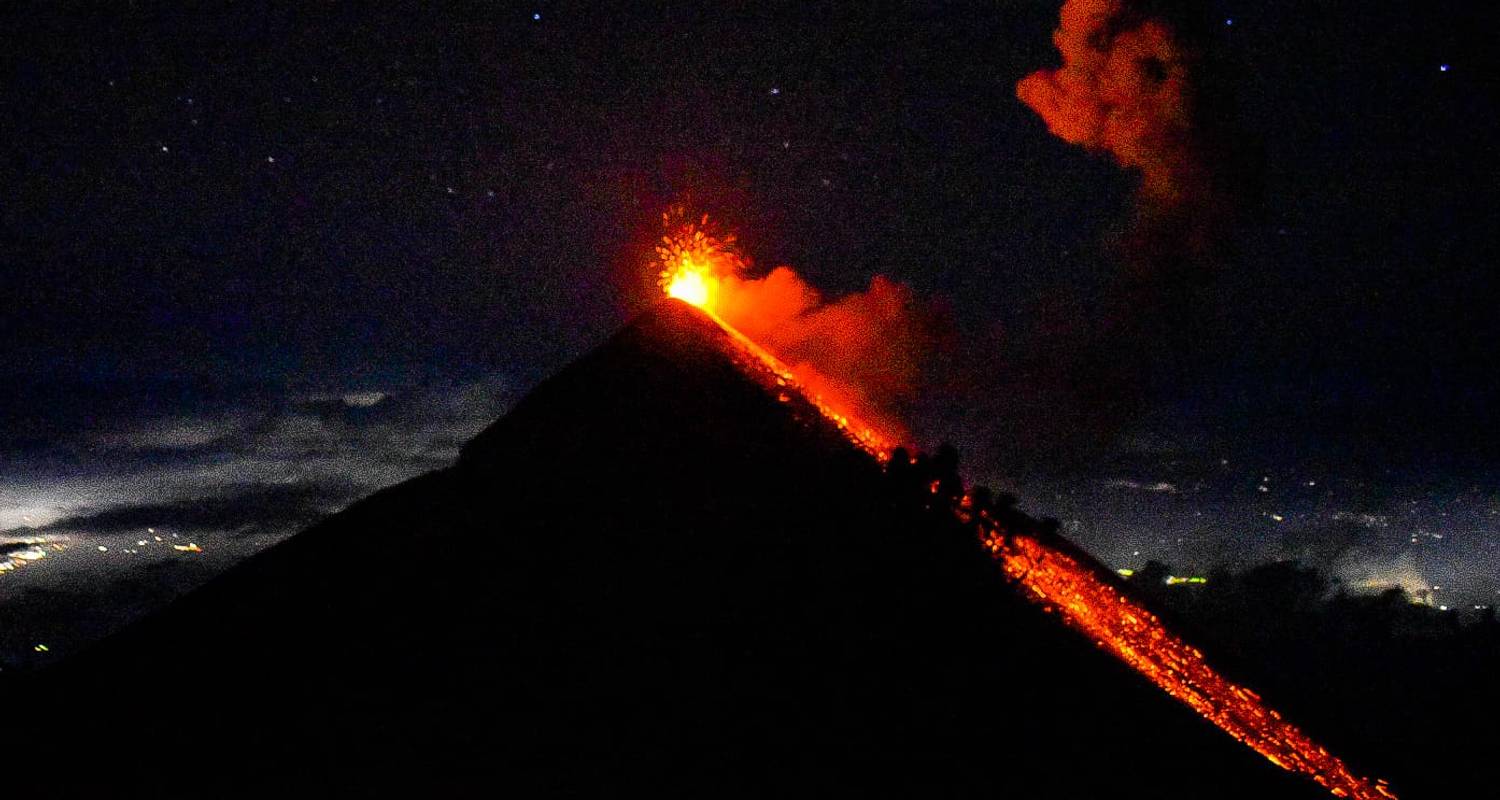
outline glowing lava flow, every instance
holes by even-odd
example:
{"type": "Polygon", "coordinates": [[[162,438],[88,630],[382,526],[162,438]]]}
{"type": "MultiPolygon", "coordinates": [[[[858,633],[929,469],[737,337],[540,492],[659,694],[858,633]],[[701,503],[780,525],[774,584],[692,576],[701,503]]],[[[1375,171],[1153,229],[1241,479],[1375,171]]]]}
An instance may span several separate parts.
{"type": "MultiPolygon", "coordinates": [[[[997,560],[1006,576],[1025,588],[1025,597],[1058,614],[1069,625],[1215,725],[1283,769],[1306,775],[1337,796],[1354,800],[1393,800],[1395,796],[1386,783],[1359,778],[1340,760],[1265,705],[1253,691],[1230,682],[1208,665],[1201,652],[1176,636],[1155,616],[1110,581],[1101,566],[1019,530],[1009,530],[985,511],[973,514],[967,501],[954,510],[961,521],[977,525],[982,545],[997,560]]],[[[775,382],[782,402],[804,399],[838,428],[851,443],[885,464],[894,446],[871,427],[844,413],[804,387],[789,367],[719,317],[713,310],[721,287],[720,270],[733,268],[733,257],[723,249],[724,241],[688,225],[678,237],[667,236],[658,251],[665,266],[659,277],[665,294],[696,306],[716,322],[747,356],[740,364],[775,382]]]]}
{"type": "Polygon", "coordinates": [[[850,442],[883,463],[888,459],[894,446],[871,426],[836,408],[819,395],[808,390],[798,379],[788,366],[713,313],[711,309],[700,306],[700,310],[712,319],[741,347],[758,363],[744,366],[757,367],[768,372],[781,390],[780,397],[784,403],[789,401],[794,394],[805,400],[843,433],[850,442]]]}
{"type": "Polygon", "coordinates": [[[750,366],[770,373],[785,403],[794,395],[809,402],[819,413],[837,426],[851,442],[883,463],[888,459],[894,445],[873,426],[836,407],[821,395],[808,389],[786,364],[719,317],[714,310],[721,286],[720,271],[736,269],[738,262],[729,249],[733,242],[733,237],[718,237],[701,229],[709,224],[706,214],[698,225],[685,225],[677,236],[663,236],[663,245],[656,249],[664,265],[658,279],[666,295],[697,307],[717,323],[756,363],[750,366]]]}
{"type": "Polygon", "coordinates": [[[1167,630],[1158,618],[1101,575],[1101,568],[1026,534],[1006,531],[986,513],[978,521],[982,542],[1009,578],[1024,586],[1027,598],[1057,612],[1065,622],[1230,735],[1281,768],[1309,776],[1336,796],[1361,800],[1389,800],[1396,797],[1384,781],[1372,782],[1354,775],[1344,763],[1264,704],[1255,692],[1230,682],[1208,665],[1201,652],[1167,630]]]}

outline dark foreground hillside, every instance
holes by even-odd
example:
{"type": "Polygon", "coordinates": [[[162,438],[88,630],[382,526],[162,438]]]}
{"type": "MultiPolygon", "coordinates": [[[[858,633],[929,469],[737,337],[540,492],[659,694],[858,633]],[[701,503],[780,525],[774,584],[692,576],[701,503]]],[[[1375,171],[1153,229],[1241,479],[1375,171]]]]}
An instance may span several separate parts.
{"type": "Polygon", "coordinates": [[[457,466],[386,490],[242,565],[173,607],[58,668],[5,685],[4,743],[12,769],[0,782],[7,789],[32,782],[58,796],[139,794],[209,796],[244,793],[615,795],[638,789],[702,796],[811,794],[1012,797],[1318,797],[1317,788],[1264,762],[1017,597],[973,542],[895,491],[875,463],[821,422],[745,377],[720,348],[721,331],[687,306],[668,302],[550,381],[468,446],[457,466]]]}

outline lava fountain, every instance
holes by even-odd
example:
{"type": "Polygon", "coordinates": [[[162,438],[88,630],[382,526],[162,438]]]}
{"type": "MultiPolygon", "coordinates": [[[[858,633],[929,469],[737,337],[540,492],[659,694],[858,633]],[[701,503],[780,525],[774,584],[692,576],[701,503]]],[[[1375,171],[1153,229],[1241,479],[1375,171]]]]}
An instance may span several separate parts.
{"type": "Polygon", "coordinates": [[[709,308],[715,281],[705,275],[704,271],[694,265],[688,265],[676,274],[665,288],[668,295],[703,309],[709,308]]]}
{"type": "MultiPolygon", "coordinates": [[[[669,230],[656,249],[661,265],[659,284],[666,295],[699,308],[724,329],[735,343],[752,356],[759,369],[768,372],[785,398],[789,390],[806,399],[823,416],[835,424],[855,445],[883,462],[894,448],[895,439],[888,431],[888,426],[876,424],[831,392],[818,388],[828,384],[825,376],[808,374],[810,370],[796,370],[741,332],[717,313],[726,294],[751,284],[738,278],[746,266],[737,252],[733,235],[719,232],[706,214],[696,221],[682,221],[680,209],[663,214],[663,222],[669,230]]],[[[752,293],[742,292],[734,304],[738,314],[755,313],[753,303],[744,302],[752,293]]]]}
{"type": "Polygon", "coordinates": [[[713,314],[719,288],[723,277],[742,269],[743,263],[736,253],[734,235],[717,233],[706,213],[697,222],[683,221],[681,210],[676,210],[663,213],[663,224],[668,230],[655,250],[663,266],[658,279],[666,295],[681,300],[713,314]]]}
{"type": "MultiPolygon", "coordinates": [[[[1311,778],[1334,796],[1354,800],[1395,800],[1387,783],[1363,778],[1264,703],[1257,694],[1226,679],[1209,665],[1201,652],[1168,630],[1161,620],[1118,585],[1108,571],[1076,548],[1026,527],[1020,520],[1001,520],[983,510],[976,511],[967,496],[951,510],[962,522],[973,526],[984,549],[997,561],[1003,574],[1021,588],[1023,595],[1049,612],[1057,612],[1066,624],[1238,741],[1281,768],[1311,778]]],[[[736,251],[734,236],[717,232],[707,216],[685,222],[680,208],[662,216],[668,231],[656,250],[662,266],[658,282],[666,295],[698,307],[724,329],[741,350],[741,363],[775,384],[782,402],[803,399],[837,427],[851,443],[884,464],[889,460],[896,441],[834,399],[810,388],[805,377],[723,319],[717,311],[727,302],[745,315],[744,298],[725,296],[748,284],[739,278],[746,264],[736,251]]]]}

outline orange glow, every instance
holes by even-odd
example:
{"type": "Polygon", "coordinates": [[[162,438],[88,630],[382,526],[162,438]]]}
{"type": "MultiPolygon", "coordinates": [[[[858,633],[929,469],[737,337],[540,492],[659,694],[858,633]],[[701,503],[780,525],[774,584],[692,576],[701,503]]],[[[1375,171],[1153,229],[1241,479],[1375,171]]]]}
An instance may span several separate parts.
{"type": "MultiPolygon", "coordinates": [[[[804,363],[797,371],[726,321],[720,312],[733,314],[736,319],[774,327],[791,325],[778,304],[753,289],[766,286],[768,282],[742,279],[745,263],[737,251],[735,235],[719,231],[706,214],[697,220],[686,219],[680,206],[662,214],[667,233],[655,249],[661,266],[658,279],[664,293],[703,310],[719,324],[743,350],[755,358],[749,366],[773,378],[777,387],[790,387],[866,452],[884,460],[895,446],[890,424],[876,424],[854,409],[856,404],[846,400],[840,391],[845,388],[804,363]]],[[[772,273],[776,287],[800,279],[784,277],[793,274],[784,266],[772,273]]]]}
{"type": "MultiPolygon", "coordinates": [[[[983,546],[1028,599],[1059,615],[1065,623],[1194,711],[1277,766],[1313,779],[1335,796],[1355,800],[1393,800],[1396,796],[1385,782],[1358,777],[1344,763],[1264,704],[1255,692],[1230,682],[1208,664],[1202,653],[1168,630],[1161,620],[1116,585],[1107,571],[1083,556],[1020,531],[1008,531],[987,512],[974,513],[972,501],[966,496],[953,510],[960,520],[977,526],[983,546]]],[[[742,370],[796,414],[809,409],[833,423],[851,443],[884,464],[895,446],[893,440],[816,392],[786,364],[726,322],[715,311],[723,303],[732,301],[721,293],[734,282],[733,270],[740,262],[717,248],[720,241],[701,233],[667,239],[658,250],[666,265],[660,277],[665,294],[697,306],[720,326],[734,345],[730,353],[742,370]]]]}
{"type": "Polygon", "coordinates": [[[820,395],[810,390],[785,363],[731,326],[709,309],[700,306],[701,310],[721,328],[733,344],[737,365],[750,377],[757,380],[777,397],[778,402],[809,408],[836,426],[852,444],[884,463],[896,445],[876,429],[832,404],[820,395]]]}
{"type": "Polygon", "coordinates": [[[667,230],[656,250],[661,266],[658,281],[667,295],[708,311],[714,310],[723,279],[732,275],[744,266],[735,251],[735,236],[717,233],[706,214],[696,221],[683,221],[684,212],[680,207],[663,214],[663,223],[667,230]]]}
{"type": "Polygon", "coordinates": [[[960,518],[979,525],[981,542],[1000,565],[1005,574],[1024,588],[1023,595],[1047,610],[1056,610],[1067,624],[1230,735],[1281,768],[1310,777],[1336,796],[1358,800],[1389,800],[1396,797],[1387,784],[1355,776],[1344,763],[1264,704],[1257,694],[1224,678],[1207,663],[1202,653],[1169,631],[1160,619],[1105,577],[1104,570],[1086,559],[1019,532],[1008,532],[987,513],[976,519],[960,510],[960,518]]]}
{"type": "Polygon", "coordinates": [[[679,299],[706,310],[710,307],[710,303],[717,280],[707,273],[705,269],[684,258],[681,265],[665,282],[665,290],[668,296],[679,299]]]}
{"type": "Polygon", "coordinates": [[[780,402],[789,403],[794,397],[803,400],[840,430],[850,442],[882,462],[887,460],[895,445],[876,429],[836,407],[820,395],[808,390],[787,365],[725,322],[708,309],[703,310],[754,360],[749,363],[742,363],[741,367],[760,371],[769,378],[773,379],[780,390],[777,395],[780,402]]]}

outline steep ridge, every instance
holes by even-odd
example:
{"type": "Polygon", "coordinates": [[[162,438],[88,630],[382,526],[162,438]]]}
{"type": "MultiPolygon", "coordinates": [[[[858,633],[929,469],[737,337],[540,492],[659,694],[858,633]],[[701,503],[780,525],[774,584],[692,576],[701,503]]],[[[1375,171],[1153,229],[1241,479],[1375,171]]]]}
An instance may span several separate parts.
{"type": "Polygon", "coordinates": [[[337,794],[466,794],[507,789],[529,794],[620,794],[633,787],[701,795],[827,792],[1056,798],[1153,796],[1314,797],[1327,795],[1262,760],[1016,595],[975,540],[894,494],[875,461],[852,445],[806,401],[742,365],[717,324],[684,304],[668,300],[548,381],[465,447],[457,465],[385,490],[248,561],[163,612],[52,670],[6,684],[5,744],[20,765],[0,785],[180,796],[298,790],[337,794]]]}

